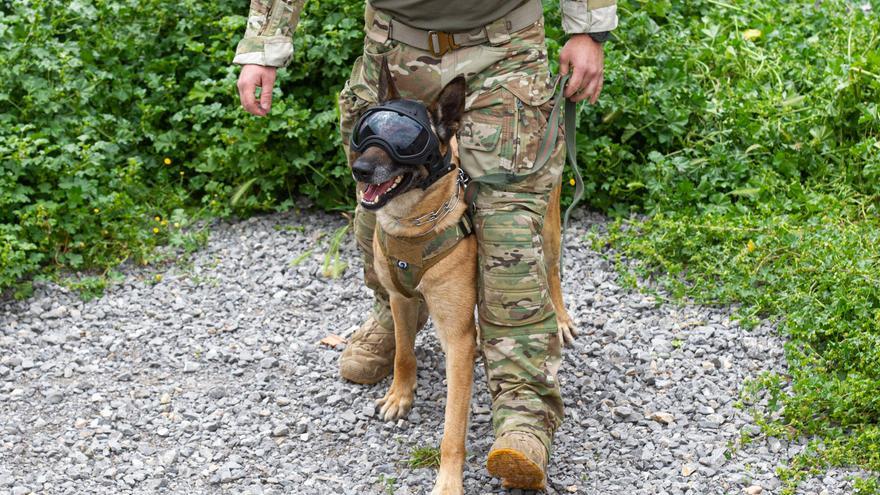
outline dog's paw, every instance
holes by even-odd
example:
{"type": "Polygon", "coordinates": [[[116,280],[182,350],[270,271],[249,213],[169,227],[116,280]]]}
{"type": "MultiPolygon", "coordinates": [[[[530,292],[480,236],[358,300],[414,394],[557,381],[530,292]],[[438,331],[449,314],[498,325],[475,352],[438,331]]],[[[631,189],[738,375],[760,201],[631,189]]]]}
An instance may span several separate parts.
{"type": "Polygon", "coordinates": [[[452,477],[446,477],[440,475],[437,480],[433,489],[430,495],[464,495],[463,484],[462,480],[459,476],[456,480],[452,477]]]}
{"type": "Polygon", "coordinates": [[[414,400],[414,392],[403,387],[397,386],[393,383],[384,397],[376,401],[376,404],[381,407],[379,415],[386,421],[400,418],[406,416],[412,407],[414,400]]]}
{"type": "Polygon", "coordinates": [[[557,312],[557,317],[558,335],[561,342],[567,346],[571,346],[578,334],[577,330],[572,319],[566,312],[562,311],[557,312]]]}

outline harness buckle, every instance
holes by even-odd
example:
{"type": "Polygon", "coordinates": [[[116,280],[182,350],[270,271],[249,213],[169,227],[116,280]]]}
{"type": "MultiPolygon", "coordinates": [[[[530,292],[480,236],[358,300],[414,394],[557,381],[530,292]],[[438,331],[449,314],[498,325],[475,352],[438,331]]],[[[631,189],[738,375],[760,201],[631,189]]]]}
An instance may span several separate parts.
{"type": "Polygon", "coordinates": [[[449,51],[461,47],[454,41],[454,35],[455,34],[441,31],[434,31],[432,30],[427,33],[428,49],[434,56],[439,57],[449,51]]]}

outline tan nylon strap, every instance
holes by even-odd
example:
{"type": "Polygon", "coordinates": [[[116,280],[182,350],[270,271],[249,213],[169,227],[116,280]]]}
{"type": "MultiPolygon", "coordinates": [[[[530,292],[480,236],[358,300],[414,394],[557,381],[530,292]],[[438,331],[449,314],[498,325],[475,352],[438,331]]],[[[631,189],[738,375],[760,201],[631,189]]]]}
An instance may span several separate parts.
{"type": "Polygon", "coordinates": [[[396,289],[408,299],[418,295],[399,280],[397,260],[407,262],[407,269],[414,270],[415,274],[412,285],[412,289],[417,288],[424,273],[451,253],[457,242],[453,243],[450,248],[444,250],[426,260],[423,259],[425,246],[448,229],[454,229],[458,241],[473,233],[473,229],[470,219],[464,214],[458,223],[440,231],[433,231],[428,235],[416,238],[402,238],[388,235],[381,228],[377,228],[376,233],[379,238],[379,245],[386,260],[392,281],[396,289]]]}
{"type": "MultiPolygon", "coordinates": [[[[399,279],[398,272],[398,268],[394,258],[389,255],[389,251],[398,254],[388,247],[387,244],[390,239],[399,239],[388,235],[380,228],[377,228],[376,235],[379,235],[379,244],[387,263],[389,273],[393,283],[398,292],[402,294],[407,298],[411,298],[415,296],[399,279]]],[[[420,273],[414,287],[417,287],[421,277],[420,273]]],[[[410,264],[413,269],[420,269],[420,267],[410,264]]],[[[419,253],[419,262],[421,259],[421,253],[419,253]]],[[[428,236],[429,240],[433,236],[428,236]]]]}
{"type": "MultiPolygon", "coordinates": [[[[392,18],[389,23],[388,32],[388,37],[422,50],[430,51],[436,56],[441,56],[447,51],[460,47],[477,45],[492,41],[489,31],[496,32],[499,26],[503,26],[509,34],[522,30],[538,21],[543,16],[543,8],[540,0],[528,0],[525,4],[515,9],[505,16],[487,25],[468,32],[454,33],[420,29],[405,24],[392,18]]],[[[376,25],[368,20],[375,18],[375,9],[367,2],[365,17],[368,21],[369,30],[373,30],[376,25]]],[[[500,41],[504,39],[493,34],[491,37],[500,41]]]]}

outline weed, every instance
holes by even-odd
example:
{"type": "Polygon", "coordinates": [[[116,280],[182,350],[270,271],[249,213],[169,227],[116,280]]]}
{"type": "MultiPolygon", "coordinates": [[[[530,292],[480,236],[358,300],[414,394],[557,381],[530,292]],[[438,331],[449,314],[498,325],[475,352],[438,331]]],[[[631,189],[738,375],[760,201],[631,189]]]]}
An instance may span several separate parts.
{"type": "Polygon", "coordinates": [[[705,304],[741,303],[740,313],[744,326],[752,325],[758,317],[775,322],[789,341],[786,347],[790,377],[768,372],[744,384],[741,399],[767,436],[813,435],[818,446],[807,454],[796,457],[784,472],[793,487],[806,475],[829,466],[851,464],[870,470],[880,470],[880,365],[877,329],[880,325],[880,254],[875,247],[880,244],[879,197],[814,191],[807,194],[808,202],[824,205],[819,210],[780,214],[776,202],[745,213],[713,214],[663,213],[639,222],[618,221],[607,239],[625,256],[645,262],[638,270],[641,276],[653,279],[672,293],[705,304]]]}
{"type": "Polygon", "coordinates": [[[296,256],[289,264],[289,266],[293,267],[297,266],[308,258],[313,253],[314,249],[309,249],[296,256]]]}
{"type": "Polygon", "coordinates": [[[440,464],[440,452],[439,448],[431,446],[421,446],[413,450],[410,456],[408,463],[410,468],[438,468],[440,464]]]}
{"type": "Polygon", "coordinates": [[[277,231],[289,232],[293,232],[304,233],[305,231],[305,226],[299,225],[276,225],[272,228],[277,231]]]}
{"type": "Polygon", "coordinates": [[[323,276],[330,278],[337,278],[342,275],[347,268],[347,263],[340,260],[340,256],[339,247],[345,235],[350,228],[350,224],[345,225],[336,230],[331,238],[327,251],[325,254],[322,269],[323,276]]]}
{"type": "Polygon", "coordinates": [[[394,495],[395,486],[398,478],[391,477],[387,477],[383,474],[380,474],[378,478],[378,483],[383,484],[384,492],[388,495],[394,495]]]}

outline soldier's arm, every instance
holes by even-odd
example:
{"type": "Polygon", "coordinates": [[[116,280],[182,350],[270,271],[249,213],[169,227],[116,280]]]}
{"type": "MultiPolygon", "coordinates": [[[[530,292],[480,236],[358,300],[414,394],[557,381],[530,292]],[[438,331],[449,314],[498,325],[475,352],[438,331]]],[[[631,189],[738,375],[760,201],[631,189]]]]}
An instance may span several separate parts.
{"type": "Polygon", "coordinates": [[[233,63],[242,65],[251,64],[275,67],[283,67],[289,64],[292,58],[293,52],[292,36],[298,23],[305,0],[251,0],[245,35],[237,47],[233,63]]]}
{"type": "Polygon", "coordinates": [[[267,115],[271,108],[272,90],[275,80],[277,67],[284,67],[290,63],[293,53],[292,35],[295,31],[305,0],[251,0],[245,35],[238,45],[233,63],[243,65],[237,85],[242,106],[250,113],[260,116],[267,115]],[[256,87],[261,87],[259,102],[256,98],[256,87]]]}
{"type": "Polygon", "coordinates": [[[604,80],[604,53],[602,45],[609,32],[617,27],[617,0],[561,0],[561,5],[564,31],[571,36],[560,52],[560,74],[571,74],[563,95],[576,102],[587,99],[592,103],[597,102],[604,80]]]}

